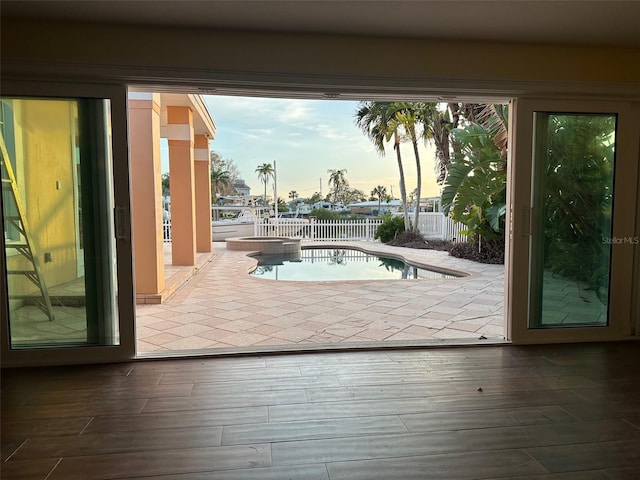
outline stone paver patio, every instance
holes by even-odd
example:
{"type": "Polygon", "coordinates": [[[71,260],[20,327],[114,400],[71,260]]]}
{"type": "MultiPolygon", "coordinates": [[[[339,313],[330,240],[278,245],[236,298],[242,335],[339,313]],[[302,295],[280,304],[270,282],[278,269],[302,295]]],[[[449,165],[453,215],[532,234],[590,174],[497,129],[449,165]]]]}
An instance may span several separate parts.
{"type": "Polygon", "coordinates": [[[215,243],[216,256],[167,301],[158,305],[138,305],[136,322],[138,355],[165,354],[169,351],[216,349],[220,351],[237,351],[299,348],[303,345],[317,347],[379,345],[414,345],[452,340],[465,341],[500,341],[504,339],[504,267],[500,265],[486,265],[452,257],[445,252],[391,247],[375,242],[323,242],[323,246],[338,247],[361,246],[374,253],[400,252],[407,260],[466,272],[472,275],[463,278],[432,280],[388,280],[323,282],[277,281],[253,277],[247,273],[257,261],[240,252],[227,250],[224,243],[215,243]]]}

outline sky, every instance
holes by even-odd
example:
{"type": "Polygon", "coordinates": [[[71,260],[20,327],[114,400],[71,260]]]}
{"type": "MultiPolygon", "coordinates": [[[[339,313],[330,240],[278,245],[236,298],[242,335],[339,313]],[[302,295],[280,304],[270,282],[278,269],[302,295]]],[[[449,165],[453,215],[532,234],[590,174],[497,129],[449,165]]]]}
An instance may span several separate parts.
{"type": "MultiPolygon", "coordinates": [[[[260,164],[276,162],[277,170],[278,196],[287,200],[289,191],[295,190],[301,198],[308,197],[321,190],[324,197],[329,191],[327,169],[347,169],[345,176],[351,187],[362,190],[368,198],[372,189],[381,184],[396,198],[400,198],[399,177],[396,156],[391,143],[387,146],[385,155],[381,156],[374,148],[373,144],[353,122],[359,102],[335,100],[313,100],[218,96],[203,96],[216,125],[216,136],[210,143],[210,148],[226,159],[232,159],[239,169],[243,180],[250,186],[252,195],[260,195],[265,190],[255,171],[260,164]]],[[[434,148],[420,145],[422,173],[422,197],[437,196],[439,192],[434,173],[434,148]]],[[[408,193],[416,188],[415,161],[411,144],[405,142],[401,149],[408,193]]],[[[270,184],[268,193],[272,193],[270,184]]]]}

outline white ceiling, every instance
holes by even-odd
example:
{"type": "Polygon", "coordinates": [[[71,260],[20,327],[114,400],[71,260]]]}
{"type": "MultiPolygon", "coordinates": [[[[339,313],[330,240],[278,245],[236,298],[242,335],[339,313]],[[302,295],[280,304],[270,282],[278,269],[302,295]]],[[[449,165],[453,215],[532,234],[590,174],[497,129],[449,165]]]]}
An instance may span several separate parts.
{"type": "Polygon", "coordinates": [[[3,21],[8,21],[12,17],[30,17],[108,23],[191,27],[276,32],[298,32],[455,40],[477,40],[509,42],[640,47],[640,1],[595,0],[551,0],[547,1],[513,0],[201,0],[111,0],[57,1],[3,0],[1,4],[3,21]]]}

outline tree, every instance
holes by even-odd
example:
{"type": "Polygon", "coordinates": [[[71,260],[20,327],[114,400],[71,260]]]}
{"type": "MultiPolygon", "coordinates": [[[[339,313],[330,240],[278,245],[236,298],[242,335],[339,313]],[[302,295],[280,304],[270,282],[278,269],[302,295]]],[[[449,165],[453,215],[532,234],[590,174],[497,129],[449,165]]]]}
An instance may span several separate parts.
{"type": "Polygon", "coordinates": [[[355,123],[374,144],[376,149],[382,157],[385,153],[385,142],[389,141],[393,138],[400,178],[399,184],[403,209],[405,230],[410,230],[410,225],[407,207],[407,202],[405,178],[400,149],[400,133],[398,129],[399,125],[397,118],[393,117],[392,102],[385,102],[369,101],[367,102],[361,102],[355,116],[355,123]]]}
{"type": "Polygon", "coordinates": [[[293,190],[289,192],[289,195],[288,195],[292,202],[293,203],[295,203],[295,201],[299,196],[297,192],[298,191],[293,190]]]}
{"type": "Polygon", "coordinates": [[[344,194],[344,200],[345,205],[350,203],[366,201],[366,197],[365,193],[361,190],[351,187],[347,187],[344,194]]]}
{"type": "Polygon", "coordinates": [[[381,207],[381,203],[383,198],[386,198],[387,194],[386,189],[383,185],[377,185],[371,192],[372,196],[377,198],[378,200],[378,214],[380,214],[381,207]]]}
{"type": "Polygon", "coordinates": [[[241,175],[239,169],[232,159],[223,158],[221,155],[214,151],[210,153],[211,159],[211,165],[212,169],[218,169],[227,172],[229,181],[223,185],[219,185],[217,191],[219,195],[229,195],[234,193],[234,185],[236,182],[241,180],[241,175]]]}
{"type": "Polygon", "coordinates": [[[483,238],[504,241],[504,222],[506,210],[506,159],[494,140],[494,136],[489,128],[479,124],[474,123],[463,128],[456,129],[452,133],[460,151],[455,152],[447,174],[442,194],[442,203],[445,214],[451,213],[452,217],[468,227],[468,234],[477,239],[483,238]]]}
{"type": "Polygon", "coordinates": [[[170,195],[170,175],[167,173],[163,173],[161,176],[162,196],[166,196],[170,195]]]}
{"type": "Polygon", "coordinates": [[[315,192],[312,196],[307,199],[305,203],[312,205],[319,202],[323,200],[323,199],[320,193],[319,192],[315,192]]]}
{"type": "Polygon", "coordinates": [[[426,143],[431,137],[431,131],[428,127],[433,121],[436,114],[436,103],[414,102],[393,102],[389,108],[389,113],[396,122],[401,125],[405,133],[412,145],[416,164],[416,172],[415,207],[414,214],[413,229],[417,231],[419,218],[420,208],[422,175],[421,170],[421,163],[419,154],[418,143],[419,137],[426,143]]]}
{"type": "Polygon", "coordinates": [[[229,172],[221,167],[217,166],[213,166],[211,169],[211,187],[212,203],[217,203],[218,193],[222,193],[224,188],[229,186],[231,181],[229,172]]]}
{"type": "Polygon", "coordinates": [[[349,185],[345,175],[348,171],[345,169],[328,169],[326,173],[329,173],[329,179],[328,181],[333,198],[333,202],[336,203],[340,201],[345,202],[348,185],[349,185]]]}
{"type": "Polygon", "coordinates": [[[255,171],[257,173],[260,180],[264,185],[264,196],[263,198],[265,207],[267,204],[267,186],[269,179],[274,177],[275,173],[272,164],[268,163],[264,163],[258,166],[255,171]]]}

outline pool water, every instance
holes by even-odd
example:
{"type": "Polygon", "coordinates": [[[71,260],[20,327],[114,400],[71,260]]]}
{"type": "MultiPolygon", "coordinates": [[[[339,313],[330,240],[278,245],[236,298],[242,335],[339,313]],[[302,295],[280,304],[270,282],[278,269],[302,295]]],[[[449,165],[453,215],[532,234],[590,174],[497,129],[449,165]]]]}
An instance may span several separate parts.
{"type": "Polygon", "coordinates": [[[328,281],[361,280],[403,279],[437,279],[456,278],[464,275],[453,275],[427,269],[415,267],[399,260],[366,253],[351,249],[335,248],[312,248],[302,250],[300,255],[288,256],[258,255],[253,256],[258,260],[258,267],[250,274],[266,279],[296,281],[328,281]]]}

